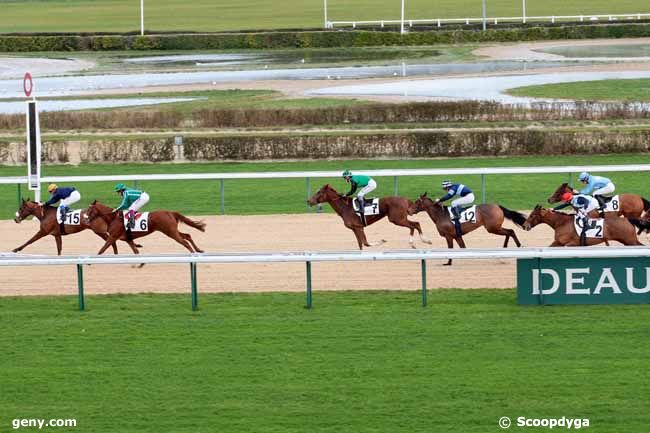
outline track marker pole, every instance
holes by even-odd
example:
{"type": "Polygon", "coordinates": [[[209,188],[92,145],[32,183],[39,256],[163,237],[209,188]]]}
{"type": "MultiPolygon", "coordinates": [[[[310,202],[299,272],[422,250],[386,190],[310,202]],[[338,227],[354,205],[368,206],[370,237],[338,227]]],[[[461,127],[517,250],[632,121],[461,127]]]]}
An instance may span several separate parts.
{"type": "Polygon", "coordinates": [[[225,190],[224,179],[220,179],[220,211],[223,216],[225,213],[225,190]]]}
{"type": "Polygon", "coordinates": [[[312,285],[311,266],[311,262],[307,260],[306,265],[306,308],[311,310],[312,306],[312,285]]]}
{"type": "Polygon", "coordinates": [[[422,287],[422,306],[425,307],[427,306],[427,287],[426,260],[422,259],[421,261],[421,265],[422,287]]]}
{"type": "MultiPolygon", "coordinates": [[[[306,180],[306,195],[308,201],[311,197],[311,185],[310,178],[307,177],[306,180]]],[[[311,211],[311,207],[307,202],[307,211],[309,212],[311,211]]]]}
{"type": "Polygon", "coordinates": [[[192,311],[198,311],[198,303],[197,280],[197,267],[196,263],[190,263],[191,288],[191,295],[192,311]]]}
{"type": "Polygon", "coordinates": [[[84,291],[83,272],[83,265],[77,264],[77,269],[78,291],[78,302],[80,311],[84,311],[85,309],[84,291]]]}
{"type": "Polygon", "coordinates": [[[394,195],[397,196],[398,196],[398,177],[396,176],[394,176],[393,181],[394,191],[394,195]]]}
{"type": "Polygon", "coordinates": [[[21,205],[21,185],[19,182],[17,185],[17,203],[19,209],[21,205]]]}
{"type": "Polygon", "coordinates": [[[487,200],[486,193],[486,181],[485,174],[482,174],[481,176],[482,194],[482,203],[486,204],[486,198],[487,200]]]}

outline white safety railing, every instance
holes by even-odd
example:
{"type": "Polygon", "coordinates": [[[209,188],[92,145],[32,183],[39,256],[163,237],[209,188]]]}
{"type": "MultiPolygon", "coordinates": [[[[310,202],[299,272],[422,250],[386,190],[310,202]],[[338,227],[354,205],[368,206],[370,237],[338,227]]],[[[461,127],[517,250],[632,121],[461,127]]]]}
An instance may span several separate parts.
{"type": "MultiPolygon", "coordinates": [[[[374,170],[354,169],[354,171],[376,177],[393,177],[393,195],[399,195],[398,178],[409,176],[438,176],[481,175],[481,181],[482,203],[487,202],[486,182],[485,175],[543,174],[564,173],[569,174],[568,183],[573,181],[571,175],[582,171],[595,172],[635,172],[650,171],[650,164],[630,164],[628,165],[555,166],[515,167],[497,167],[426,169],[382,169],[374,170]]],[[[337,178],[341,177],[341,171],[287,171],[285,172],[253,172],[219,173],[154,174],[126,175],[72,176],[49,176],[40,178],[42,183],[61,182],[76,183],[110,181],[134,181],[132,182],[163,180],[167,181],[182,180],[216,180],[220,182],[220,213],[225,214],[225,180],[260,179],[276,179],[303,178],[306,182],[306,194],[307,200],[312,194],[311,179],[322,178],[337,178]]],[[[0,184],[13,184],[18,185],[17,198],[20,206],[21,191],[20,186],[29,180],[25,175],[16,177],[0,177],[0,184]]]]}
{"type": "MultiPolygon", "coordinates": [[[[549,22],[554,23],[558,21],[580,21],[578,22],[608,20],[606,21],[630,20],[638,20],[650,18],[650,13],[634,13],[632,14],[594,14],[572,15],[527,16],[493,17],[486,17],[485,19],[481,17],[447,18],[413,19],[405,19],[403,24],[409,27],[418,24],[432,24],[441,27],[445,24],[452,24],[459,23],[467,25],[484,22],[497,25],[501,22],[519,22],[523,23],[532,22],[549,22]]],[[[327,21],[326,28],[332,29],[336,27],[350,27],[355,28],[359,26],[379,26],[383,28],[387,25],[399,25],[403,22],[399,19],[385,20],[365,20],[343,21],[327,21]]]]}
{"type": "Polygon", "coordinates": [[[577,247],[573,248],[465,249],[398,250],[390,251],[345,251],[241,253],[211,254],[171,255],[89,256],[25,256],[10,254],[0,254],[0,266],[30,266],[77,265],[79,307],[82,311],[85,307],[83,287],[83,265],[120,264],[190,264],[190,278],[192,307],[195,311],[198,307],[198,287],[196,275],[197,265],[203,263],[292,263],[301,262],[306,264],[306,277],[307,309],[312,307],[312,275],[311,266],[312,262],[371,261],[388,261],[421,260],[422,302],[426,306],[427,285],[426,260],[455,259],[523,259],[540,258],[544,259],[632,257],[650,257],[650,247],[620,247],[592,248],[577,247]]]}

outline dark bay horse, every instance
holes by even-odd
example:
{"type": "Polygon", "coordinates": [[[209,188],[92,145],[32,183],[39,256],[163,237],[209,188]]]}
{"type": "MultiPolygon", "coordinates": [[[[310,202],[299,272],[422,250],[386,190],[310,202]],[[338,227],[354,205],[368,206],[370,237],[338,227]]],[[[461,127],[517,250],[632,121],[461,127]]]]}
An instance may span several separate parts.
{"type": "MultiPolygon", "coordinates": [[[[320,203],[329,203],[334,210],[343,220],[345,226],[354,232],[358,243],[359,249],[363,249],[363,246],[370,247],[379,245],[385,242],[385,239],[375,243],[369,243],[364,232],[364,226],[359,217],[354,211],[351,198],[342,196],[328,184],[324,186],[307,201],[310,207],[320,203]]],[[[426,239],[423,235],[419,222],[408,220],[408,208],[411,204],[410,200],[400,197],[388,197],[380,198],[379,203],[379,215],[366,215],[366,225],[370,225],[388,216],[390,223],[408,228],[410,232],[409,242],[412,248],[415,248],[413,237],[415,229],[417,230],[423,242],[430,244],[430,240],[426,239]]]]}
{"type": "MultiPolygon", "coordinates": [[[[580,236],[576,231],[574,225],[575,214],[568,214],[561,212],[557,212],[550,209],[544,209],[541,205],[537,205],[524,224],[525,230],[530,230],[540,223],[544,223],[550,226],[555,231],[555,238],[549,247],[572,246],[581,246],[580,236]]],[[[643,245],[638,240],[635,227],[627,218],[605,218],[604,225],[603,238],[586,238],[586,246],[594,245],[610,241],[617,241],[625,245],[643,245]]]]}
{"type": "MultiPolygon", "coordinates": [[[[12,251],[17,252],[22,250],[27,246],[44,237],[50,235],[54,236],[57,248],[57,254],[61,256],[62,246],[62,236],[77,233],[87,229],[91,230],[105,241],[108,239],[108,226],[105,221],[99,220],[89,223],[80,217],[79,225],[64,225],[64,232],[61,233],[60,226],[57,220],[57,208],[43,205],[32,200],[23,200],[14,220],[17,223],[32,215],[39,220],[40,224],[39,231],[26,242],[12,251]]],[[[113,253],[118,254],[117,246],[113,244],[113,253]]],[[[132,242],[128,243],[135,252],[136,246],[132,242]]],[[[82,216],[85,211],[82,211],[82,216]]]]}
{"type": "MultiPolygon", "coordinates": [[[[461,224],[461,231],[462,235],[469,233],[482,226],[490,233],[505,236],[503,247],[507,248],[510,237],[514,240],[517,246],[521,248],[521,244],[514,230],[502,227],[505,218],[511,219],[514,223],[521,227],[526,219],[525,215],[494,204],[480,204],[476,206],[476,223],[466,222],[461,224]]],[[[422,211],[426,211],[436,226],[439,234],[446,239],[448,248],[453,248],[454,239],[461,249],[466,247],[463,237],[457,235],[454,223],[449,215],[448,208],[439,203],[436,203],[424,193],[415,202],[409,209],[409,214],[414,214],[422,211]]],[[[451,265],[453,260],[449,259],[445,265],[451,265]]]]}
{"type": "MultiPolygon", "coordinates": [[[[639,195],[625,193],[623,194],[619,194],[619,200],[618,209],[616,213],[612,211],[606,212],[604,216],[613,215],[622,216],[628,218],[639,218],[644,212],[650,210],[650,201],[647,200],[639,195]]],[[[563,194],[567,192],[573,192],[573,189],[566,183],[562,183],[557,189],[548,199],[548,203],[559,203],[563,194]]],[[[598,210],[591,211],[590,217],[594,218],[598,218],[598,210]]]]}
{"type": "MultiPolygon", "coordinates": [[[[181,244],[191,252],[203,252],[194,242],[190,234],[178,231],[178,223],[183,223],[200,231],[205,232],[205,223],[201,221],[195,221],[188,218],[177,212],[167,211],[153,211],[149,213],[149,220],[146,232],[135,231],[128,233],[124,226],[123,212],[114,212],[113,209],[95,200],[89,207],[86,214],[86,218],[90,222],[97,220],[103,220],[108,227],[108,237],[103,247],[99,250],[98,254],[102,254],[109,246],[113,245],[119,240],[127,241],[145,236],[157,231],[161,232],[181,244]]],[[[138,254],[138,250],[134,250],[134,253],[138,254]]]]}

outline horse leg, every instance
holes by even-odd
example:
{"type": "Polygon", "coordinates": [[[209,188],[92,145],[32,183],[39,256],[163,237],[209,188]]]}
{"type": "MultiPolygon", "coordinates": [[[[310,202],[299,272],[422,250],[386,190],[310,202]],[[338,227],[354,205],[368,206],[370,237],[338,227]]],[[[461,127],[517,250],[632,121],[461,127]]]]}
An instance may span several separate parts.
{"type": "Polygon", "coordinates": [[[194,253],[195,252],[192,246],[189,242],[185,239],[184,238],[177,229],[178,228],[173,228],[175,229],[169,232],[162,232],[164,233],[169,237],[176,241],[190,251],[190,253],[194,253]]]}
{"type": "Polygon", "coordinates": [[[409,245],[414,249],[416,248],[413,236],[415,230],[417,229],[420,236],[422,239],[422,231],[419,223],[408,220],[405,216],[401,215],[397,217],[393,217],[390,213],[388,218],[390,222],[394,224],[399,226],[406,227],[410,230],[409,241],[409,245]]]}
{"type": "MultiPolygon", "coordinates": [[[[449,249],[453,249],[453,238],[449,236],[446,236],[445,238],[447,242],[447,245],[449,249]]],[[[452,264],[452,259],[448,259],[448,262],[443,265],[444,266],[451,266],[452,264]]]]}
{"type": "Polygon", "coordinates": [[[190,234],[181,232],[179,232],[181,236],[185,239],[192,245],[196,252],[201,253],[205,252],[199,248],[193,240],[193,239],[190,234]]]}
{"type": "Polygon", "coordinates": [[[11,251],[15,253],[18,252],[25,248],[27,246],[42,238],[48,234],[48,233],[45,232],[41,230],[40,230],[26,242],[20,246],[11,251]]]}
{"type": "Polygon", "coordinates": [[[98,255],[100,255],[104,253],[108,248],[110,246],[116,243],[118,239],[114,237],[112,236],[114,235],[108,235],[107,239],[106,239],[105,243],[100,249],[98,253],[98,255]]]}
{"type": "Polygon", "coordinates": [[[57,249],[57,255],[59,255],[60,257],[62,250],[62,240],[61,236],[54,236],[55,238],[57,249]]]}
{"type": "Polygon", "coordinates": [[[379,246],[380,245],[386,242],[386,241],[382,239],[382,240],[376,242],[372,242],[372,243],[367,240],[364,230],[362,227],[353,227],[352,229],[354,232],[359,244],[359,248],[362,249],[362,246],[371,247],[379,246]]]}

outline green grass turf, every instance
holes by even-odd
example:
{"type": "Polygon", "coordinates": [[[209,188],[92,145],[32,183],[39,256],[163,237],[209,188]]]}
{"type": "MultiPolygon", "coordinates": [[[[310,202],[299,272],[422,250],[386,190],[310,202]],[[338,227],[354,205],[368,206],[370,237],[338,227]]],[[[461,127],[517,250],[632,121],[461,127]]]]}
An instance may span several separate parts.
{"type": "Polygon", "coordinates": [[[520,96],[595,101],[641,101],[645,102],[650,101],[650,79],[618,79],[616,80],[604,80],[570,83],[529,86],[512,89],[508,91],[509,94],[520,96]]]}
{"type": "MultiPolygon", "coordinates": [[[[43,166],[43,176],[62,176],[124,174],[270,171],[299,171],[328,170],[341,171],[346,168],[358,171],[364,169],[411,168],[449,168],[558,165],[633,164],[642,163],[647,155],[576,156],[489,158],[465,158],[422,160],[363,160],[242,163],[148,164],[75,165],[43,166]]],[[[227,214],[262,214],[301,213],[307,210],[306,179],[225,180],[225,205],[227,214]]],[[[177,210],[189,215],[218,214],[220,210],[220,181],[158,181],[140,182],[139,186],[152,196],[147,208],[177,210]]],[[[544,202],[560,183],[568,181],[568,174],[541,174],[537,175],[492,175],[486,177],[487,202],[500,204],[513,209],[531,209],[538,203],[544,202]]],[[[450,176],[399,177],[399,194],[413,199],[427,190],[431,195],[442,194],[439,183],[450,176]]],[[[94,199],[117,206],[119,198],[113,191],[113,182],[86,183],[74,185],[81,191],[82,199],[78,206],[86,206],[94,199]]],[[[644,173],[597,173],[612,177],[618,192],[633,192],[650,198],[650,186],[644,173]]],[[[5,204],[0,211],[0,219],[13,218],[17,205],[17,187],[13,185],[0,185],[0,201],[5,204]]],[[[311,179],[312,194],[326,183],[330,183],[339,191],[347,192],[348,185],[339,177],[327,179],[311,179]]],[[[450,177],[470,186],[477,193],[477,203],[481,201],[481,180],[479,175],[450,177]]],[[[376,178],[378,183],[377,196],[393,195],[393,178],[376,178]]],[[[25,174],[25,167],[0,166],[0,176],[16,176],[25,174]]],[[[23,185],[21,192],[27,198],[28,193],[23,185]]],[[[576,185],[578,172],[572,177],[576,185]]],[[[324,205],[325,212],[331,211],[328,205],[324,205]]]]}
{"type": "MultiPolygon", "coordinates": [[[[430,292],[428,308],[421,308],[418,292],[359,292],[315,293],[313,311],[304,310],[304,294],[236,294],[200,295],[200,312],[190,312],[189,295],[138,295],[90,296],[86,313],[77,312],[75,297],[37,297],[3,298],[0,307],[2,356],[0,360],[0,422],[4,431],[11,431],[12,418],[76,418],[78,428],[55,431],[128,433],[299,432],[483,433],[500,431],[496,422],[503,416],[590,418],[589,432],[645,433],[650,422],[647,406],[650,384],[647,377],[649,309],[644,306],[612,306],[518,307],[513,290],[435,290],[430,292]]],[[[528,427],[531,432],[549,431],[528,427]]]]}
{"type": "MultiPolygon", "coordinates": [[[[145,2],[145,28],[151,30],[171,30],[214,31],[246,29],[297,28],[317,28],[323,26],[323,2],[291,0],[279,2],[256,0],[241,1],[227,0],[216,3],[210,0],[198,0],[191,2],[176,0],[159,0],[155,2],[145,2]]],[[[24,1],[10,0],[2,2],[3,12],[0,16],[0,28],[4,32],[35,32],[126,31],[139,30],[140,22],[139,2],[127,0],[40,0],[24,1]]],[[[543,2],[527,2],[527,15],[569,15],[649,12],[647,2],[643,0],[619,0],[615,2],[604,0],[551,0],[543,2]]],[[[400,3],[392,1],[352,0],[329,0],[328,4],[329,20],[367,20],[400,19],[400,3]]],[[[481,17],[481,2],[474,0],[441,0],[433,4],[426,0],[411,0],[406,2],[406,19],[481,17]]],[[[488,2],[488,16],[520,16],[522,2],[518,0],[495,0],[488,2]]]]}

